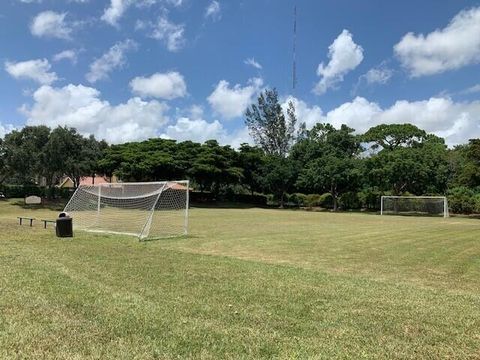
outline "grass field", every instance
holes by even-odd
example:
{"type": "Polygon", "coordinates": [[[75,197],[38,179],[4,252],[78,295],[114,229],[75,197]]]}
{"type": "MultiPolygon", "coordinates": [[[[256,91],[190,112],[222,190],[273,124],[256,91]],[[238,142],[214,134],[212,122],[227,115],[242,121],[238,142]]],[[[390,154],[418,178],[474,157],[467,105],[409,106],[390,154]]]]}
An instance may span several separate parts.
{"type": "Polygon", "coordinates": [[[34,228],[16,226],[16,216],[32,214],[38,218],[53,218],[57,213],[47,210],[29,210],[0,201],[0,359],[94,359],[261,358],[304,358],[480,359],[480,220],[455,218],[383,217],[357,213],[339,214],[284,210],[248,209],[192,209],[190,237],[139,243],[132,237],[110,236],[77,232],[72,240],[54,238],[53,229],[44,230],[39,222],[34,228]]]}

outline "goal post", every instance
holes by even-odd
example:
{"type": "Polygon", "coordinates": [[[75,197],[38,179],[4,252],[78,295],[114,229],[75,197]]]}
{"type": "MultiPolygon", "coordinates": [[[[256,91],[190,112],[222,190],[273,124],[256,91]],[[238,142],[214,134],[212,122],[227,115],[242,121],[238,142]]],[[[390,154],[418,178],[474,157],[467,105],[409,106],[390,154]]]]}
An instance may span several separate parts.
{"type": "Polygon", "coordinates": [[[132,235],[141,239],[180,236],[188,233],[189,180],[181,181],[144,182],[130,183],[111,183],[92,185],[80,185],[75,192],[65,207],[64,211],[69,213],[73,218],[74,229],[98,232],[132,235]]]}
{"type": "Polygon", "coordinates": [[[381,196],[381,204],[380,215],[392,214],[395,215],[415,215],[442,216],[446,218],[449,216],[448,202],[446,196],[381,196]]]}

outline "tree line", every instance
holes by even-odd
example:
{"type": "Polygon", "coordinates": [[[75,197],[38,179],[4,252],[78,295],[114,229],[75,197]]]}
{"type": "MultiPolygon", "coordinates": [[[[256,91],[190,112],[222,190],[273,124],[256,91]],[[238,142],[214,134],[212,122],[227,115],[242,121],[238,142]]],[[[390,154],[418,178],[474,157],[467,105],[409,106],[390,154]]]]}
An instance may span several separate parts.
{"type": "Polygon", "coordinates": [[[334,209],[378,209],[380,195],[448,195],[452,212],[472,213],[480,211],[480,139],[471,139],[468,143],[449,149],[442,138],[426,132],[411,124],[384,124],[372,127],[363,134],[357,134],[353,128],[343,125],[338,128],[320,122],[310,130],[296,120],[294,104],[289,103],[285,112],[282,108],[275,89],[268,89],[261,93],[256,102],[250,105],[245,114],[245,122],[256,145],[242,144],[238,149],[221,145],[214,139],[202,144],[190,141],[178,142],[174,140],[155,138],[144,141],[110,145],[93,137],[84,137],[73,128],[59,127],[52,130],[44,126],[28,126],[5,135],[0,141],[0,186],[38,184],[42,178],[47,188],[53,188],[62,176],[68,175],[77,187],[81,177],[97,174],[116,176],[123,181],[149,181],[190,179],[195,190],[216,199],[228,199],[233,195],[266,196],[269,202],[281,206],[320,206],[334,209]]]}

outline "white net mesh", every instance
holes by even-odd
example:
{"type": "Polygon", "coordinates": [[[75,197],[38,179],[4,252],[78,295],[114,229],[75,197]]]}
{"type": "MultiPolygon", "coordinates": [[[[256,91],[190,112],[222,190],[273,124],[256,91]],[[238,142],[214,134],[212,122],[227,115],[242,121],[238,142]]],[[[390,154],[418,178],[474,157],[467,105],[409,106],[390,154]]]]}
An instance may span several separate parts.
{"type": "Polygon", "coordinates": [[[89,185],[81,185],[72,197],[64,210],[73,217],[74,228],[89,231],[117,233],[133,235],[143,238],[167,237],[187,234],[188,218],[188,193],[189,185],[188,181],[169,181],[167,182],[133,183],[124,183],[89,185]]]}
{"type": "Polygon", "coordinates": [[[398,196],[383,196],[382,199],[381,210],[381,214],[415,215],[438,216],[448,217],[448,205],[445,197],[398,196]]]}

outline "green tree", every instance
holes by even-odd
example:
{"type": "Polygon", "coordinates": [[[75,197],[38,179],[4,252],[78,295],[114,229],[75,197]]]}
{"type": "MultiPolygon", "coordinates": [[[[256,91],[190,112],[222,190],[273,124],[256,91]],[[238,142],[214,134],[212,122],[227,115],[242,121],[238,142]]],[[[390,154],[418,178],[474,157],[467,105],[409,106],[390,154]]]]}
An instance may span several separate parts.
{"type": "Polygon", "coordinates": [[[285,200],[285,193],[294,185],[296,173],[294,162],[289,158],[284,158],[276,156],[267,156],[264,163],[262,180],[264,189],[269,193],[273,194],[279,201],[279,207],[283,209],[285,200]]]}
{"type": "Polygon", "coordinates": [[[471,139],[468,144],[457,150],[459,150],[461,158],[460,159],[462,166],[458,170],[458,176],[457,181],[459,185],[463,185],[471,188],[480,187],[480,139],[471,139]]]}
{"type": "Polygon", "coordinates": [[[265,164],[265,157],[264,152],[260,148],[252,146],[245,144],[241,144],[238,155],[239,167],[243,169],[243,178],[242,182],[249,190],[252,195],[256,192],[260,192],[261,190],[263,177],[262,174],[262,169],[265,164]]]}
{"type": "Polygon", "coordinates": [[[80,183],[81,176],[93,176],[98,168],[98,161],[103,155],[103,151],[107,145],[105,142],[99,142],[92,136],[85,138],[73,128],[63,127],[57,127],[52,131],[46,144],[43,154],[43,174],[47,180],[47,185],[52,186],[60,176],[66,175],[71,178],[76,188],[80,183]]]}
{"type": "Polygon", "coordinates": [[[285,158],[289,151],[295,140],[295,129],[296,121],[295,110],[293,102],[289,102],[287,110],[287,116],[286,118],[278,99],[278,94],[276,89],[267,89],[261,93],[257,100],[257,104],[253,104],[249,106],[245,114],[245,122],[255,143],[263,149],[267,155],[285,158]]]}
{"type": "Polygon", "coordinates": [[[357,189],[359,183],[361,178],[361,172],[359,168],[359,160],[355,158],[343,156],[330,152],[319,158],[314,159],[308,163],[301,173],[297,181],[297,186],[315,193],[323,193],[327,192],[332,196],[333,202],[333,210],[338,211],[338,202],[341,195],[349,191],[357,189]]]}
{"type": "Polygon", "coordinates": [[[354,129],[342,124],[339,130],[329,124],[317,124],[312,130],[308,131],[305,139],[297,143],[292,150],[292,157],[298,160],[302,167],[296,185],[306,192],[322,193],[327,192],[331,194],[333,201],[333,207],[335,211],[338,209],[338,201],[341,195],[358,187],[361,178],[360,161],[357,157],[361,149],[359,138],[354,133],[354,129]]]}
{"type": "Polygon", "coordinates": [[[411,147],[416,145],[422,143],[427,136],[426,132],[411,124],[383,124],[370,128],[363,136],[363,142],[372,143],[371,147],[374,149],[382,148],[388,150],[394,150],[400,147],[411,147]]]}
{"type": "Polygon", "coordinates": [[[237,166],[235,160],[236,152],[229,146],[220,146],[216,140],[209,140],[203,144],[197,156],[193,161],[189,174],[199,186],[202,192],[206,190],[212,191],[217,197],[222,186],[230,184],[239,183],[243,175],[242,169],[237,166]]]}
{"type": "Polygon", "coordinates": [[[44,173],[43,162],[45,146],[49,139],[50,129],[45,126],[27,126],[19,130],[14,130],[10,133],[6,135],[1,143],[1,154],[3,165],[2,173],[4,179],[8,177],[11,182],[22,184],[34,184],[39,182],[41,177],[44,173]]]}
{"type": "Polygon", "coordinates": [[[418,195],[426,194],[445,193],[450,176],[450,168],[447,149],[442,139],[430,134],[424,134],[420,137],[416,127],[406,126],[410,130],[410,135],[406,136],[407,130],[396,140],[389,140],[393,145],[384,147],[377,153],[366,160],[366,177],[370,185],[385,191],[389,191],[396,195],[400,195],[406,192],[418,195]]]}

